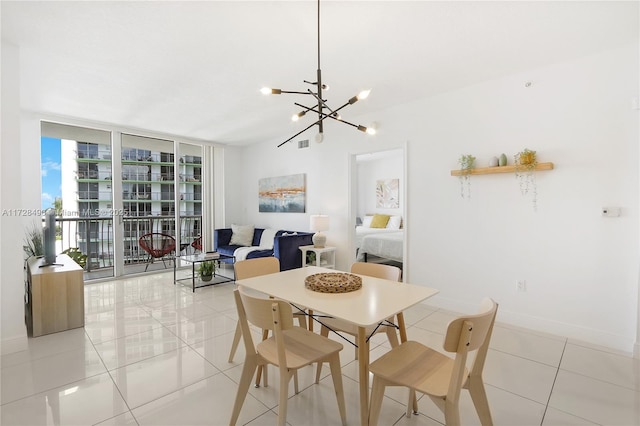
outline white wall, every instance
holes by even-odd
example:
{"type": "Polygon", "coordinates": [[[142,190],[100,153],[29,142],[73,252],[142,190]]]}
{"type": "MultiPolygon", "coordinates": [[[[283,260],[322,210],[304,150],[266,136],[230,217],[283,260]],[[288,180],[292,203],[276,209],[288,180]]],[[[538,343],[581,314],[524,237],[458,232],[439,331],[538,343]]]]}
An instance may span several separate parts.
{"type": "MultiPolygon", "coordinates": [[[[442,209],[434,213],[436,220],[413,221],[410,228],[415,234],[428,236],[430,243],[422,250],[410,250],[411,273],[442,289],[442,302],[456,305],[458,300],[474,301],[486,294],[496,297],[501,304],[501,319],[607,345],[630,350],[635,334],[638,246],[638,111],[631,109],[631,100],[638,92],[637,78],[638,66],[637,45],[575,61],[535,70],[434,98],[420,106],[422,116],[430,117],[423,144],[411,144],[412,166],[419,157],[432,159],[422,171],[410,166],[411,179],[437,182],[421,190],[410,186],[410,199],[437,200],[442,209]],[[472,178],[472,200],[459,198],[456,178],[446,177],[447,168],[455,168],[455,159],[462,153],[471,152],[483,160],[503,151],[512,154],[526,147],[537,150],[541,161],[553,161],[557,167],[554,171],[538,173],[538,213],[518,192],[515,179],[504,175],[479,176],[472,178]],[[600,208],[607,205],[621,206],[625,214],[617,219],[601,218],[600,208]],[[527,293],[515,293],[516,279],[527,280],[527,293]],[[524,81],[534,82],[525,88],[524,81]]],[[[411,247],[420,247],[412,240],[411,247]]],[[[412,212],[419,210],[413,203],[412,212]]]]}
{"type": "Polygon", "coordinates": [[[409,232],[406,271],[409,282],[439,288],[440,294],[429,302],[460,311],[474,310],[482,296],[491,296],[500,303],[499,320],[630,351],[636,338],[638,287],[638,196],[639,190],[638,111],[631,108],[632,98],[638,95],[638,44],[490,81],[356,119],[360,122],[379,121],[379,133],[373,140],[338,123],[328,123],[325,142],[299,151],[293,142],[278,150],[276,141],[244,148],[237,169],[242,168],[242,180],[233,189],[242,192],[241,207],[228,205],[227,224],[236,221],[300,230],[308,229],[308,215],[321,210],[331,216],[331,229],[327,234],[329,244],[338,246],[338,268],[345,270],[349,264],[349,190],[350,158],[352,154],[399,147],[407,140],[408,175],[407,226],[409,232]],[[472,177],[471,199],[461,199],[458,179],[449,175],[461,154],[474,154],[480,166],[487,163],[490,157],[505,152],[509,157],[525,148],[537,150],[540,162],[554,161],[555,170],[537,173],[538,211],[534,212],[530,200],[521,196],[516,179],[510,174],[472,177]],[[258,178],[306,172],[308,197],[306,214],[257,213],[257,189],[258,178]],[[600,210],[602,206],[621,206],[623,213],[619,218],[601,218],[600,210]],[[526,280],[527,292],[516,293],[515,280],[526,280]]]}
{"type": "Polygon", "coordinates": [[[1,120],[2,124],[1,131],[2,140],[0,154],[0,208],[2,212],[0,232],[0,259],[2,259],[1,278],[1,343],[1,354],[12,352],[26,348],[26,330],[24,326],[24,310],[23,305],[24,286],[22,256],[22,217],[10,215],[10,212],[21,207],[20,198],[20,152],[12,142],[20,140],[20,123],[19,90],[18,85],[13,84],[18,78],[19,53],[17,47],[2,43],[1,94],[2,98],[1,120]]]}

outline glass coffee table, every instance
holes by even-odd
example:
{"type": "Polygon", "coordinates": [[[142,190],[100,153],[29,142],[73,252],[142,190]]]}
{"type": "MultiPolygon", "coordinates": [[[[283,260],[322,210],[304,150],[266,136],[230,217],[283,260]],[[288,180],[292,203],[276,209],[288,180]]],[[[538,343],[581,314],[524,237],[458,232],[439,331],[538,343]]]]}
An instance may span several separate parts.
{"type": "Polygon", "coordinates": [[[235,262],[235,257],[217,252],[215,256],[208,254],[202,253],[200,254],[177,256],[174,263],[174,284],[180,283],[183,281],[191,280],[192,290],[194,293],[196,288],[197,288],[235,281],[235,271],[232,277],[227,276],[219,273],[221,260],[225,260],[225,263],[233,265],[235,262]],[[211,280],[205,281],[197,276],[196,265],[208,261],[215,262],[215,266],[211,280]],[[191,277],[177,278],[176,274],[178,261],[183,261],[191,264],[192,268],[191,277]]]}

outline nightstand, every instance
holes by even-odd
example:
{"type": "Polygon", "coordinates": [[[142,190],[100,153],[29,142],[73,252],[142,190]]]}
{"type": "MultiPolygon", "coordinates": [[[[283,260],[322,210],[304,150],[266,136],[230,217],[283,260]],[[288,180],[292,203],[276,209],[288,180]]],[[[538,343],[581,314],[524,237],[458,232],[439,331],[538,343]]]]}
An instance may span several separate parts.
{"type": "Polygon", "coordinates": [[[332,247],[326,246],[322,248],[317,248],[312,245],[306,246],[300,246],[299,248],[302,253],[302,262],[303,266],[316,266],[333,269],[335,268],[335,253],[336,247],[332,247]],[[307,253],[314,253],[315,258],[307,262],[307,253]]]}

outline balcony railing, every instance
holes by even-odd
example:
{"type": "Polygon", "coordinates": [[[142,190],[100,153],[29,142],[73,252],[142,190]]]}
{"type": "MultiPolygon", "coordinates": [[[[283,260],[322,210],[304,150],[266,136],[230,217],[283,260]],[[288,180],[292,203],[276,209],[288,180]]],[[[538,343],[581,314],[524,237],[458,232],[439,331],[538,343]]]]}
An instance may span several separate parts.
{"type": "MultiPolygon", "coordinates": [[[[131,181],[140,182],[162,182],[168,184],[173,183],[175,174],[172,172],[146,172],[128,172],[122,173],[122,178],[123,182],[131,181]]],[[[78,180],[92,180],[107,181],[112,180],[112,175],[110,171],[96,170],[84,170],[75,172],[78,180]]],[[[197,184],[201,182],[201,174],[185,174],[183,173],[178,175],[179,182],[184,182],[197,184]]]]}
{"type": "Polygon", "coordinates": [[[150,152],[144,153],[134,151],[127,151],[122,154],[121,159],[124,161],[150,162],[163,162],[163,160],[168,160],[172,162],[173,161],[169,156],[165,159],[163,155],[158,153],[148,153],[150,152]]]}
{"type": "MultiPolygon", "coordinates": [[[[58,242],[57,252],[59,253],[71,247],[76,247],[87,256],[85,271],[90,272],[114,267],[114,248],[113,217],[88,217],[86,218],[57,218],[56,225],[59,229],[58,234],[61,238],[58,242]]],[[[179,229],[176,233],[174,217],[169,216],[148,216],[123,217],[124,237],[124,265],[145,264],[148,260],[148,255],[140,247],[138,241],[141,236],[150,232],[161,232],[175,237],[179,234],[179,249],[182,254],[192,253],[196,250],[191,244],[201,235],[202,219],[200,215],[185,215],[180,217],[179,229]]]]}
{"type": "MultiPolygon", "coordinates": [[[[155,182],[161,182],[172,183],[174,179],[174,173],[170,172],[155,173],[147,172],[127,172],[122,174],[123,181],[132,181],[155,182]]],[[[201,181],[201,175],[197,174],[185,174],[183,173],[178,175],[179,182],[200,183],[201,181]]]]}
{"type": "Polygon", "coordinates": [[[110,201],[112,195],[111,191],[77,191],[77,201],[90,200],[103,200],[110,201]]]}
{"type": "MultiPolygon", "coordinates": [[[[123,192],[122,199],[126,201],[155,201],[174,202],[174,192],[156,192],[137,192],[135,193],[123,192]]],[[[99,201],[111,201],[111,191],[77,191],[77,201],[90,201],[94,200],[99,201]]],[[[202,194],[199,192],[189,193],[180,193],[179,199],[185,201],[202,201],[202,194]]]]}

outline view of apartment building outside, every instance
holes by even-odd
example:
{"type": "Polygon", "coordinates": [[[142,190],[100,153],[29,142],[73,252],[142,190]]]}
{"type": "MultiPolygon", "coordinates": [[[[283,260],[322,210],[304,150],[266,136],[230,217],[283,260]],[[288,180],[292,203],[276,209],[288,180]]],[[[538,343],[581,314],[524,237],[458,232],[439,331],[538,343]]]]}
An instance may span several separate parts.
{"type": "Polygon", "coordinates": [[[60,139],[61,149],[61,183],[62,213],[58,219],[61,230],[60,248],[77,247],[87,256],[87,271],[114,267],[114,222],[124,228],[124,266],[144,264],[150,259],[139,244],[140,237],[151,232],[168,235],[180,242],[175,254],[188,253],[201,249],[202,215],[202,147],[194,145],[180,144],[180,153],[176,162],[173,141],[155,139],[122,133],[120,154],[114,157],[110,143],[69,139],[60,139]],[[121,208],[114,209],[114,197],[121,197],[121,208]],[[119,170],[119,179],[114,179],[113,170],[119,170]],[[114,161],[119,161],[115,168],[114,161]]]}

